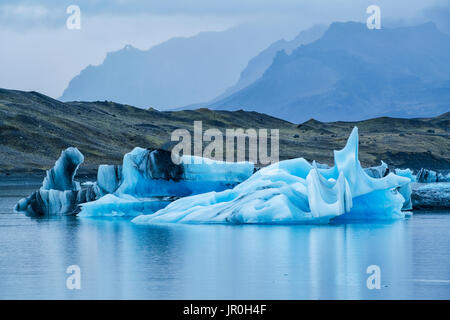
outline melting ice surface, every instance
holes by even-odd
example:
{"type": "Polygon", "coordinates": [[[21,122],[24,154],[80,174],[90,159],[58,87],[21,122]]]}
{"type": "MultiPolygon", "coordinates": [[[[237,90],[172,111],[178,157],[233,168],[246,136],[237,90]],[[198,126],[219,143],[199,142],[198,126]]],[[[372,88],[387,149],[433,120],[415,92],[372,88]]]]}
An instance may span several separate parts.
{"type": "Polygon", "coordinates": [[[344,149],[334,152],[335,165],[331,168],[318,168],[302,158],[282,161],[259,170],[248,179],[231,189],[220,192],[210,192],[179,199],[153,214],[139,216],[131,220],[137,224],[176,223],[250,223],[273,224],[306,223],[327,223],[333,220],[389,220],[403,218],[402,208],[406,200],[398,190],[410,184],[411,179],[390,173],[386,177],[374,178],[368,175],[361,166],[358,157],[358,131],[355,126],[344,149]]]}

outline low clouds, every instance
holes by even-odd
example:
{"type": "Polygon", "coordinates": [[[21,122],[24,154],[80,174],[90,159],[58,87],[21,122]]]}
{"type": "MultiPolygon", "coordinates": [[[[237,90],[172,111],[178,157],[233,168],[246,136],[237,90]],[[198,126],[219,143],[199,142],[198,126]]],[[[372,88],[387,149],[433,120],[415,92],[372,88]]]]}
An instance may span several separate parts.
{"type": "Polygon", "coordinates": [[[420,15],[441,20],[444,26],[446,21],[438,7],[448,7],[448,0],[425,1],[421,0],[222,0],[44,0],[2,0],[0,4],[0,87],[40,91],[56,98],[60,96],[70,80],[88,65],[101,63],[107,52],[117,50],[128,43],[143,50],[175,36],[190,36],[202,31],[222,30],[247,21],[258,21],[278,27],[282,24],[291,29],[284,34],[286,38],[291,37],[302,29],[318,23],[329,23],[333,21],[364,21],[366,17],[365,9],[371,4],[380,4],[383,19],[409,20],[420,15]],[[66,30],[67,7],[72,4],[80,5],[82,15],[82,30],[66,30]]]}
{"type": "Polygon", "coordinates": [[[84,13],[91,16],[101,15],[132,16],[136,14],[161,15],[177,15],[234,17],[240,19],[250,19],[254,17],[265,17],[281,15],[296,15],[298,19],[304,19],[334,16],[336,20],[347,19],[363,19],[366,7],[372,4],[376,4],[382,7],[383,13],[387,18],[402,17],[412,17],[424,9],[445,4],[449,0],[433,0],[429,1],[417,0],[282,0],[137,0],[42,0],[35,1],[18,0],[2,0],[0,7],[0,24],[4,25],[5,18],[11,28],[32,21],[40,20],[41,25],[52,25],[65,17],[65,9],[70,5],[75,4],[81,7],[84,13]]]}
{"type": "Polygon", "coordinates": [[[220,19],[212,18],[196,19],[189,16],[156,16],[141,14],[133,17],[125,16],[100,15],[95,17],[83,16],[81,30],[67,30],[65,26],[65,19],[62,25],[54,28],[38,26],[34,26],[26,30],[22,27],[17,30],[0,28],[0,39],[2,48],[0,52],[0,87],[6,88],[38,91],[56,98],[60,96],[70,80],[89,64],[97,65],[102,62],[106,53],[120,49],[127,43],[141,49],[145,49],[176,36],[191,36],[206,29],[222,30],[234,24],[220,19]]]}

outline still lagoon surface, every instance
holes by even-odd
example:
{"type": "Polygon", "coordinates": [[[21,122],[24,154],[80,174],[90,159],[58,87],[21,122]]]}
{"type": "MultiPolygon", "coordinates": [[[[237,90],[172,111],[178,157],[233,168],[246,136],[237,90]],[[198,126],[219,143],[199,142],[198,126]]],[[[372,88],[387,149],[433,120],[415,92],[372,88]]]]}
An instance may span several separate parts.
{"type": "Polygon", "coordinates": [[[360,223],[313,226],[203,225],[172,225],[138,226],[123,218],[103,219],[68,217],[49,219],[37,219],[14,213],[12,209],[17,200],[37,189],[41,182],[8,181],[0,183],[0,299],[450,299],[450,212],[416,212],[410,219],[389,223],[360,223]],[[81,270],[81,290],[66,289],[67,268],[71,265],[78,265],[81,270]],[[366,270],[372,264],[381,268],[381,289],[368,290],[366,283],[368,276],[366,270]]]}

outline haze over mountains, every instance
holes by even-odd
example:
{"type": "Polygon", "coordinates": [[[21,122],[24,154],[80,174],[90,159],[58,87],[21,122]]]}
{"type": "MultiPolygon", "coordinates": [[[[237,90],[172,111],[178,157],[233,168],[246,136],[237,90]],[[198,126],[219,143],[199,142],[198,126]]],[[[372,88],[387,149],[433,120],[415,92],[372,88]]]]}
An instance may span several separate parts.
{"type": "Polygon", "coordinates": [[[214,100],[219,100],[232,94],[250,85],[263,76],[264,72],[268,69],[279,51],[284,51],[289,54],[299,46],[313,42],[320,38],[328,28],[328,26],[322,25],[317,25],[306,30],[302,31],[292,40],[288,41],[284,39],[279,40],[271,44],[271,45],[249,61],[247,67],[243,70],[237,83],[229,88],[221,95],[214,100]]]}
{"type": "Polygon", "coordinates": [[[195,36],[187,38],[174,38],[144,51],[128,45],[119,51],[108,53],[103,63],[98,66],[89,66],[71,81],[60,99],[64,101],[80,100],[84,101],[107,100],[130,104],[144,108],[153,107],[159,109],[173,108],[210,100],[221,94],[238,80],[240,72],[244,69],[250,59],[266,48],[269,44],[286,34],[294,33],[285,26],[262,25],[257,23],[248,23],[220,32],[203,32],[195,36]]]}
{"type": "Polygon", "coordinates": [[[299,123],[313,117],[321,121],[348,120],[359,120],[379,116],[414,117],[434,116],[450,110],[450,36],[441,32],[431,23],[410,27],[392,29],[368,30],[365,24],[350,22],[346,23],[333,23],[322,38],[310,44],[299,47],[290,55],[280,51],[267,71],[257,81],[233,94],[207,105],[213,109],[230,110],[244,109],[257,111],[299,123]]]}
{"type": "MultiPolygon", "coordinates": [[[[191,38],[176,38],[143,52],[130,46],[109,54],[102,65],[95,67],[88,67],[72,80],[61,99],[65,101],[76,100],[111,100],[143,107],[153,107],[159,109],[189,109],[204,107],[219,110],[245,110],[261,112],[294,122],[302,122],[312,118],[322,121],[348,120],[355,121],[379,116],[412,117],[429,117],[441,114],[450,110],[450,35],[440,32],[432,22],[412,27],[388,28],[369,30],[363,23],[348,22],[344,23],[333,23],[330,27],[318,26],[302,32],[291,41],[279,40],[269,45],[267,35],[256,37],[255,26],[243,26],[222,32],[207,32],[191,38]]],[[[260,34],[268,31],[260,30],[260,34]]]]}

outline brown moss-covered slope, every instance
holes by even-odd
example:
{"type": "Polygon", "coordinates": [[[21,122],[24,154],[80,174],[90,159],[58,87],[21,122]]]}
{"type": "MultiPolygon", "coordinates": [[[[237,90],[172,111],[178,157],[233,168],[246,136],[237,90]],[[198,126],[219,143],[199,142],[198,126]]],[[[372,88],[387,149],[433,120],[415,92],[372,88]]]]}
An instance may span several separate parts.
{"type": "Polygon", "coordinates": [[[203,130],[210,128],[219,128],[225,135],[225,129],[240,128],[274,128],[280,130],[280,159],[300,157],[330,164],[334,161],[332,150],[342,148],[353,126],[358,126],[360,135],[360,159],[364,165],[378,165],[381,159],[398,167],[450,169],[450,113],[427,119],[402,119],[385,117],[356,122],[340,122],[324,123],[313,120],[298,125],[263,114],[255,112],[235,111],[213,111],[206,109],[184,111],[162,112],[152,109],[146,110],[111,102],[75,102],[63,103],[39,93],[0,89],[0,173],[39,171],[51,167],[62,151],[69,146],[76,146],[85,156],[84,170],[94,170],[99,163],[120,163],[124,154],[128,152],[136,146],[169,149],[174,145],[170,141],[172,131],[179,128],[185,128],[192,132],[194,120],[203,120],[203,130]]]}

